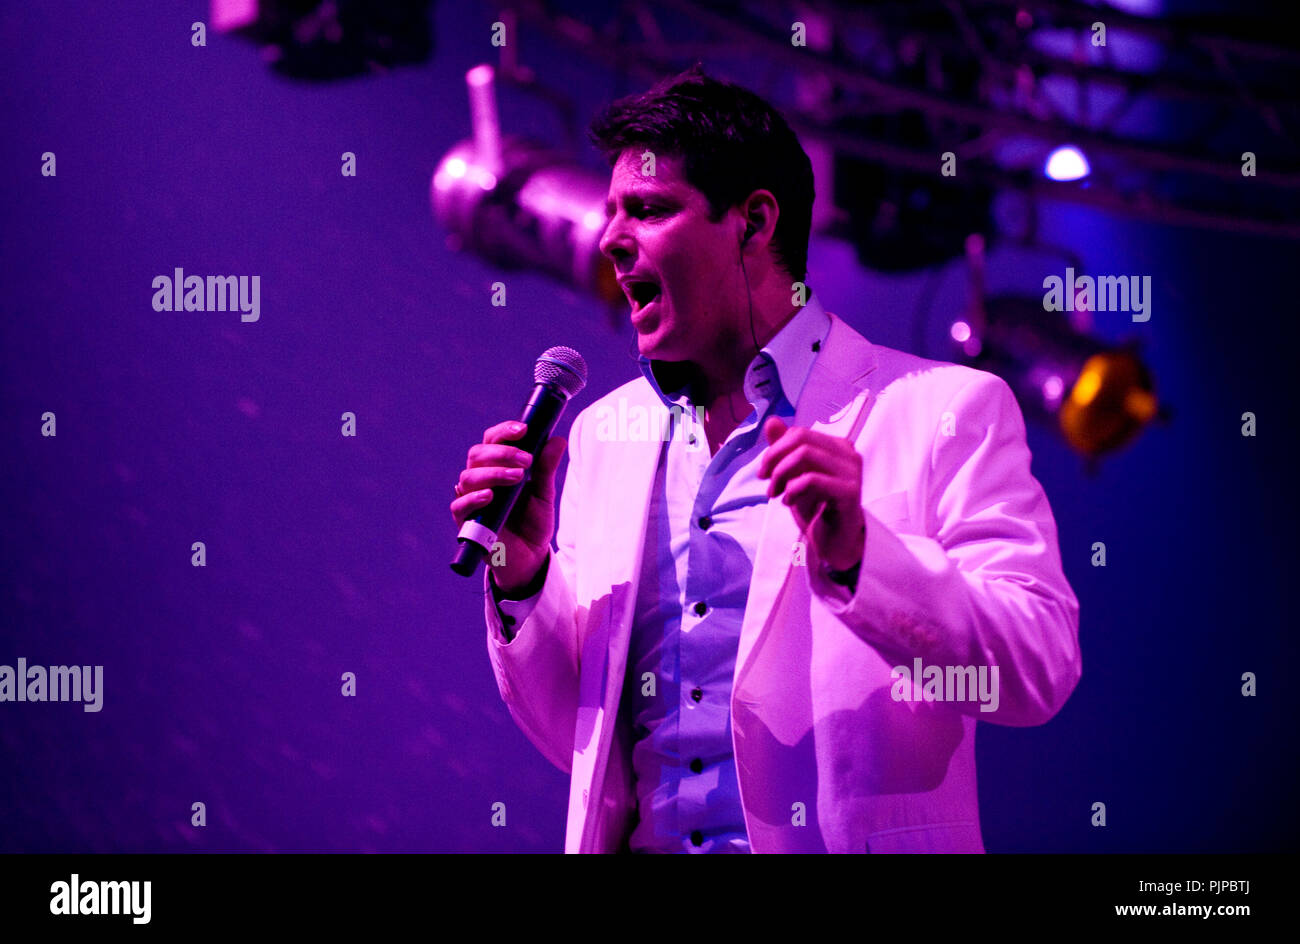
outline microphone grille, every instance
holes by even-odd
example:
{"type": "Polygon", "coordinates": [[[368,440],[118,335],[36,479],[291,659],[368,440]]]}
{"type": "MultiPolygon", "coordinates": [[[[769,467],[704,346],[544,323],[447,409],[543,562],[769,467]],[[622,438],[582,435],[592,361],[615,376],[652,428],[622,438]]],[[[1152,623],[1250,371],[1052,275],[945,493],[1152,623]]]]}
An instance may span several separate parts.
{"type": "Polygon", "coordinates": [[[588,372],[585,360],[576,350],[565,346],[555,346],[548,349],[537,359],[534,369],[534,379],[536,383],[546,383],[556,385],[567,398],[572,398],[584,388],[587,382],[588,372]]]}

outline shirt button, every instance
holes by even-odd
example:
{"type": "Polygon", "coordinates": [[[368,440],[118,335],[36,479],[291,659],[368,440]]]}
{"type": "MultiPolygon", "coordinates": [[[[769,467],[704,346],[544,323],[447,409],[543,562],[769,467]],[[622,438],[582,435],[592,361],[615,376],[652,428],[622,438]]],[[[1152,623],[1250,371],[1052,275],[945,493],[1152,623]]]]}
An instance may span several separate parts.
{"type": "Polygon", "coordinates": [[[707,610],[706,604],[702,601],[695,603],[694,609],[695,615],[703,616],[707,610]]]}
{"type": "Polygon", "coordinates": [[[689,767],[692,773],[698,774],[702,772],[703,768],[702,761],[698,758],[691,760],[689,767]]]}
{"type": "Polygon", "coordinates": [[[697,523],[702,530],[708,530],[711,526],[712,522],[711,517],[706,515],[699,518],[697,523]]]}
{"type": "Polygon", "coordinates": [[[704,837],[702,832],[698,830],[694,830],[690,835],[691,842],[694,846],[698,847],[702,845],[704,840],[704,837]]]}
{"type": "Polygon", "coordinates": [[[694,688],[690,694],[692,699],[697,703],[701,701],[703,692],[700,688],[694,688]]]}

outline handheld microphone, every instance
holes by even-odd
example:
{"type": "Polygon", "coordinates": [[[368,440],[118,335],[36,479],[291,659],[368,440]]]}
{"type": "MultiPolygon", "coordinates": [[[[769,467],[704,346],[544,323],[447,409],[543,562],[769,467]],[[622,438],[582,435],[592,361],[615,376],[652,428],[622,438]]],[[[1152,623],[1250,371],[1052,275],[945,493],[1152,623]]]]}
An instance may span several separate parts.
{"type": "MultiPolygon", "coordinates": [[[[576,351],[564,345],[547,349],[537,360],[534,367],[535,385],[523,409],[521,420],[526,426],[525,433],[511,444],[536,457],[553,432],[569,400],[585,387],[588,374],[585,359],[576,351]]],[[[525,469],[523,479],[513,485],[493,487],[494,498],[481,512],[464,522],[458,536],[458,547],[451,563],[453,572],[468,577],[474,574],[481,559],[489,553],[520,495],[531,480],[532,466],[525,469]]]]}

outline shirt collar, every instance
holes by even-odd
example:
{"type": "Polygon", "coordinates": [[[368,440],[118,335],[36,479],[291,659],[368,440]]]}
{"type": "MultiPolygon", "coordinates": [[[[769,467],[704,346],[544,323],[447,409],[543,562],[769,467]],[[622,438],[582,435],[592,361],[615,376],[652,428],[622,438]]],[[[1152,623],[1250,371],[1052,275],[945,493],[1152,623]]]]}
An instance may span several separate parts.
{"type": "MultiPolygon", "coordinates": [[[[763,414],[768,406],[779,402],[783,395],[792,407],[797,403],[813,364],[828,335],[831,321],[815,294],[810,293],[807,303],[797,311],[751,361],[746,372],[743,387],[747,399],[763,414]]],[[[639,355],[638,364],[643,375],[669,410],[689,397],[688,383],[677,362],[652,361],[644,355],[639,355]]]]}

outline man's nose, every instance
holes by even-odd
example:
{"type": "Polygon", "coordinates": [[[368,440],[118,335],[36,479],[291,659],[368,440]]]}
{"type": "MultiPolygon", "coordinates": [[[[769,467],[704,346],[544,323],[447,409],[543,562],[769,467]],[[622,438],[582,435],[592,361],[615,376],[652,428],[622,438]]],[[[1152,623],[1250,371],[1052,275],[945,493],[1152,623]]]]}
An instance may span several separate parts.
{"type": "Polygon", "coordinates": [[[608,222],[599,242],[599,251],[616,264],[622,259],[631,258],[635,248],[634,243],[623,222],[620,217],[616,216],[608,222]]]}

